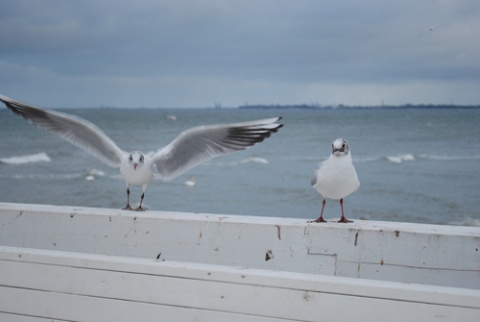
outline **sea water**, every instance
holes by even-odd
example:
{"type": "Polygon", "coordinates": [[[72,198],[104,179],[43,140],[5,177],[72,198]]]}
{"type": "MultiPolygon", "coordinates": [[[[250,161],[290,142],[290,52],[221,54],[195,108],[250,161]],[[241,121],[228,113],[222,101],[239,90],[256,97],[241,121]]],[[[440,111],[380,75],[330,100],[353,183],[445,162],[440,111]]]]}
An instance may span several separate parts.
{"type": "MultiPolygon", "coordinates": [[[[333,139],[343,137],[349,141],[354,162],[361,184],[359,190],[346,198],[344,203],[346,218],[425,223],[465,225],[480,225],[480,109],[316,110],[171,109],[66,109],[62,111],[91,120],[126,151],[138,150],[148,152],[166,145],[182,131],[197,125],[238,122],[283,115],[282,123],[286,125],[270,138],[245,151],[211,160],[168,182],[157,179],[148,187],[144,203],[147,209],[207,213],[304,218],[310,220],[318,217],[321,206],[321,197],[310,185],[310,179],[317,164],[329,156],[333,139]]],[[[35,127],[3,107],[0,111],[0,202],[30,203],[81,206],[123,208],[126,203],[126,187],[118,169],[108,167],[93,157],[56,136],[35,127]]],[[[340,217],[339,201],[328,199],[324,215],[328,219],[340,217]]],[[[138,204],[142,189],[133,187],[131,196],[132,204],[138,204]]]]}

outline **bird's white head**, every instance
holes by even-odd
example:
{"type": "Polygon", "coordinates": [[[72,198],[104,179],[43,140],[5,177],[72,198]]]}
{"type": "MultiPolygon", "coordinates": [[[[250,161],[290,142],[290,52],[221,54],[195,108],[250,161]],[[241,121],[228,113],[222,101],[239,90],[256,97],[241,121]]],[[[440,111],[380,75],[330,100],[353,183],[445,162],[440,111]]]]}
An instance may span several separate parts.
{"type": "Polygon", "coordinates": [[[136,167],[141,167],[144,163],[144,156],[141,152],[137,151],[133,151],[129,156],[129,163],[133,168],[135,170],[138,168],[136,167]]]}
{"type": "Polygon", "coordinates": [[[337,138],[339,139],[334,140],[332,144],[332,155],[339,157],[340,156],[345,156],[349,154],[349,149],[350,151],[349,145],[346,139],[341,138],[337,138]]]}

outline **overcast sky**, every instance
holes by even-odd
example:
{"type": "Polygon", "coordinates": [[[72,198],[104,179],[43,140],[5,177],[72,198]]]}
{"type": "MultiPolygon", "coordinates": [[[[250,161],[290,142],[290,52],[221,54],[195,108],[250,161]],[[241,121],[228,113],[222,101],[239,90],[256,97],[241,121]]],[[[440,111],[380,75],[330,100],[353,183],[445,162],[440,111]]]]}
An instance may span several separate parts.
{"type": "Polygon", "coordinates": [[[87,107],[106,106],[129,107],[208,107],[218,103],[228,108],[244,104],[294,104],[299,103],[363,105],[420,103],[480,104],[480,0],[437,0],[293,1],[239,0],[179,1],[140,0],[130,1],[0,0],[0,93],[38,106],[49,107],[87,107]]]}

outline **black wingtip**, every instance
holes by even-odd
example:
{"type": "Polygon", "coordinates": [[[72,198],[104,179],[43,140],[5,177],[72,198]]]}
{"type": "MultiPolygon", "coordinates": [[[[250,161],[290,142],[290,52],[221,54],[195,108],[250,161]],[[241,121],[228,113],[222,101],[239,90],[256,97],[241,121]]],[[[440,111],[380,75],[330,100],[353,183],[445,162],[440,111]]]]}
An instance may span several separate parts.
{"type": "Polygon", "coordinates": [[[278,124],[278,126],[272,129],[268,132],[270,134],[268,135],[269,137],[271,133],[275,133],[278,132],[279,129],[285,126],[283,125],[285,124],[278,124]]]}
{"type": "Polygon", "coordinates": [[[0,101],[2,101],[8,108],[10,105],[12,100],[8,97],[1,94],[0,95],[0,101]]]}
{"type": "Polygon", "coordinates": [[[30,118],[33,116],[37,117],[48,118],[48,113],[42,109],[31,106],[21,102],[15,100],[0,94],[0,99],[7,107],[10,110],[14,113],[30,121],[30,118]]]}
{"type": "MultiPolygon", "coordinates": [[[[276,129],[275,127],[275,132],[277,131],[285,125],[283,124],[279,124],[279,125],[276,129]]],[[[283,118],[282,116],[278,116],[278,117],[277,121],[281,121],[283,118]]]]}

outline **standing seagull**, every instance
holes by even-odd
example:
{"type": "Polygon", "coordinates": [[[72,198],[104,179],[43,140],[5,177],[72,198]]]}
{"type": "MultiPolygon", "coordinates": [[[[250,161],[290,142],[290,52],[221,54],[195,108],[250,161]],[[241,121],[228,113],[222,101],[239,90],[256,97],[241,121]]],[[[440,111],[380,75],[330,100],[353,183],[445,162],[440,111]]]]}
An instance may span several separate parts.
{"type": "Polygon", "coordinates": [[[168,145],[155,151],[146,154],[136,151],[129,153],[122,150],[101,130],[92,123],[84,119],[55,111],[49,111],[31,106],[9,98],[0,94],[0,100],[11,110],[41,128],[54,133],[76,146],[91,154],[109,166],[119,168],[127,186],[127,204],[124,209],[131,210],[130,203],[130,185],[142,186],[142,192],[140,204],[136,210],[143,210],[142,205],[146,189],[154,177],[153,166],[154,164],[161,178],[168,181],[199,164],[215,157],[242,150],[262,141],[284,125],[275,123],[282,118],[278,117],[241,123],[211,125],[195,127],[183,132],[168,145]]]}
{"type": "Polygon", "coordinates": [[[315,170],[311,183],[312,187],[316,188],[323,198],[321,212],[319,218],[312,222],[326,222],[323,218],[323,214],[326,202],[326,198],[331,199],[340,200],[341,210],[342,213],[339,222],[347,223],[352,222],[344,217],[343,199],[358,189],[360,185],[353,163],[348,142],[345,139],[339,138],[332,143],[332,153],[327,160],[321,162],[315,170]]]}

